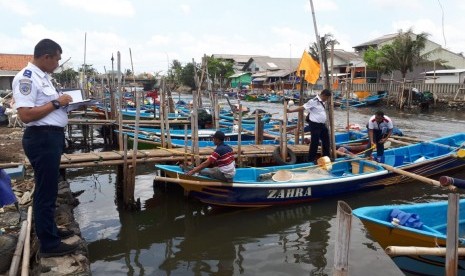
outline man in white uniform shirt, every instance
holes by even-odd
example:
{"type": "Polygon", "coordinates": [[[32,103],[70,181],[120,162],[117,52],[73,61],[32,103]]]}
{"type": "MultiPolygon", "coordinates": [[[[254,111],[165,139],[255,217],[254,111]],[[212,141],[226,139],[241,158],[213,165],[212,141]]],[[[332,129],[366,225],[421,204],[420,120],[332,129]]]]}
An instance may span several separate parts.
{"type": "Polygon", "coordinates": [[[306,110],[309,114],[309,121],[308,121],[310,129],[311,137],[310,145],[309,149],[308,162],[315,162],[320,141],[321,139],[322,151],[322,156],[330,156],[330,142],[329,131],[326,125],[326,121],[327,119],[325,102],[331,97],[331,91],[327,89],[323,89],[320,94],[313,98],[303,105],[295,108],[291,108],[286,111],[289,113],[296,112],[306,110]]]}
{"type": "MultiPolygon", "coordinates": [[[[384,111],[377,111],[369,120],[367,125],[369,138],[369,143],[368,148],[373,148],[375,145],[377,152],[378,159],[384,155],[384,144],[391,135],[393,131],[393,122],[388,116],[384,115],[384,111]]],[[[366,158],[367,157],[371,156],[372,150],[370,150],[365,153],[366,158]]]]}
{"type": "Polygon", "coordinates": [[[33,200],[33,208],[35,232],[40,242],[40,257],[47,257],[60,256],[71,253],[77,249],[78,245],[74,244],[68,245],[61,240],[73,235],[72,230],[58,230],[55,220],[55,207],[58,190],[59,168],[64,146],[64,128],[68,122],[67,112],[65,108],[72,100],[71,96],[59,93],[55,88],[52,83],[50,74],[58,67],[58,63],[61,58],[62,50],[59,44],[49,39],[43,39],[35,46],[33,60],[14,77],[13,84],[13,94],[18,116],[26,125],[22,142],[24,150],[34,170],[35,186],[33,200]]]}

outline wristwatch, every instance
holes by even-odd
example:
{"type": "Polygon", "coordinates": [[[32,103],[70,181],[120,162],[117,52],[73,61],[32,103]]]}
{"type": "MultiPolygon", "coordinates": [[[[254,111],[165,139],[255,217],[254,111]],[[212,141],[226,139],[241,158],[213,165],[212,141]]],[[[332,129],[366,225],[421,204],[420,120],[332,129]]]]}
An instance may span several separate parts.
{"type": "Polygon", "coordinates": [[[51,103],[52,103],[54,108],[57,109],[59,109],[61,106],[59,101],[57,100],[52,100],[51,103]]]}

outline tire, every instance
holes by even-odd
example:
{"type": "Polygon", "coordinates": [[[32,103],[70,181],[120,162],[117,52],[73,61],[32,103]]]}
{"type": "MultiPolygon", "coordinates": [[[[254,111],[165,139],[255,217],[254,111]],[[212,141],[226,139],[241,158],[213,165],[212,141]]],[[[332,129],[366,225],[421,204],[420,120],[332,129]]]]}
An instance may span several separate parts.
{"type": "Polygon", "coordinates": [[[296,155],[291,149],[287,148],[287,156],[286,160],[283,160],[281,156],[281,152],[280,147],[279,145],[278,148],[277,146],[273,152],[273,155],[272,155],[274,159],[278,165],[288,165],[295,164],[297,159],[296,156],[296,155]]]}
{"type": "Polygon", "coordinates": [[[0,238],[0,273],[3,273],[7,271],[10,267],[12,259],[16,246],[17,242],[17,238],[13,236],[9,235],[2,235],[0,238]]]}

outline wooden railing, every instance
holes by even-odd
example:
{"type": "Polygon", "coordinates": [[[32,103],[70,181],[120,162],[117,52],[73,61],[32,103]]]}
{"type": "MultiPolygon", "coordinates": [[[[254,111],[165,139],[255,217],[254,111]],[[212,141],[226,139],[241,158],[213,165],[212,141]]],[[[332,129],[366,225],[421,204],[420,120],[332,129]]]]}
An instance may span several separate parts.
{"type": "MultiPolygon", "coordinates": [[[[406,83],[403,87],[402,83],[399,83],[379,83],[357,84],[353,84],[349,90],[358,91],[369,91],[373,93],[377,93],[377,91],[388,91],[391,96],[396,95],[403,89],[401,88],[408,89],[415,88],[419,91],[429,91],[434,93],[441,99],[449,101],[454,100],[465,100],[465,84],[460,84],[438,83],[434,84],[416,83],[406,83]]],[[[341,86],[338,88],[344,91],[345,87],[341,86]]]]}

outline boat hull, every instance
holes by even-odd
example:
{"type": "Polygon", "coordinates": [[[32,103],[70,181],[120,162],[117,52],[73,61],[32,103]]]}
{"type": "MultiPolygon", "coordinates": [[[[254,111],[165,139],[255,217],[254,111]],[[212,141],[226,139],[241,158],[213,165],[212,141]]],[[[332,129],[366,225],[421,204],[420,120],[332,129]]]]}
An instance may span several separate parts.
{"type": "MultiPolygon", "coordinates": [[[[438,202],[413,204],[407,205],[398,205],[376,206],[363,207],[353,210],[353,214],[360,219],[370,234],[384,249],[389,246],[441,247],[446,247],[447,223],[447,209],[448,205],[447,201],[442,201],[438,202]],[[394,225],[390,220],[390,215],[393,209],[397,209],[409,214],[414,214],[418,215],[419,219],[423,224],[420,228],[415,228],[404,226],[394,225]]],[[[440,256],[428,256],[418,255],[416,256],[399,256],[393,257],[393,260],[403,271],[419,275],[444,275],[445,258],[440,256]]],[[[461,200],[459,206],[459,237],[462,237],[465,232],[465,200],[461,200]]],[[[459,259],[458,275],[465,275],[465,260],[462,258],[459,259]]],[[[459,243],[463,244],[463,240],[459,243]]]]}
{"type": "MultiPolygon", "coordinates": [[[[179,183],[189,195],[205,203],[215,205],[237,207],[261,207],[279,205],[298,204],[336,195],[355,191],[367,188],[372,188],[368,185],[372,180],[380,178],[388,172],[374,164],[364,161],[357,161],[347,160],[346,163],[351,164],[349,170],[356,170],[362,172],[361,174],[347,174],[347,171],[336,173],[347,175],[331,176],[320,179],[314,179],[298,181],[280,182],[252,180],[243,180],[241,175],[251,174],[259,178],[258,173],[262,175],[279,170],[291,170],[296,169],[295,165],[288,165],[263,168],[258,172],[256,168],[244,168],[238,169],[233,183],[223,183],[201,176],[186,176],[178,166],[157,165],[156,167],[162,171],[166,177],[174,179],[188,180],[189,181],[179,183]]],[[[313,164],[306,164],[296,165],[305,168],[313,168],[313,164]]]]}

